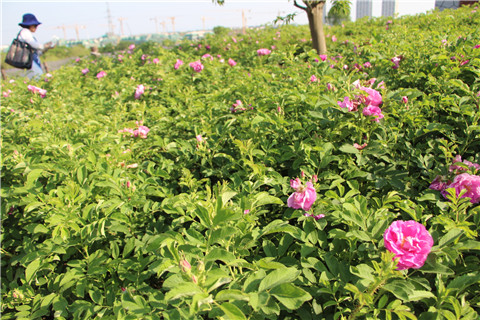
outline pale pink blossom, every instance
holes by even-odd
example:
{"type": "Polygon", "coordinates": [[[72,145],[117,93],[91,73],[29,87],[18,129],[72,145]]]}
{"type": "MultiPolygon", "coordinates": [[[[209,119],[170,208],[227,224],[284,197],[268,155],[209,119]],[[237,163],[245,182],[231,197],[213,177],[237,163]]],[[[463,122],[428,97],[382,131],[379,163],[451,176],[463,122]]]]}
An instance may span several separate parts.
{"type": "Polygon", "coordinates": [[[81,71],[83,75],[86,75],[89,71],[89,69],[87,68],[83,68],[85,69],[81,69],[83,70],[81,71]]]}
{"type": "Polygon", "coordinates": [[[411,268],[418,269],[423,266],[433,246],[433,238],[427,230],[424,225],[412,220],[406,221],[396,220],[384,231],[384,243],[387,250],[395,254],[394,258],[398,261],[397,266],[397,270],[403,270],[411,268]]]}
{"type": "Polygon", "coordinates": [[[310,82],[314,82],[318,81],[318,78],[314,75],[313,74],[310,78],[310,82]]]}
{"type": "Polygon", "coordinates": [[[453,172],[456,174],[458,174],[463,171],[467,171],[467,169],[461,166],[455,165],[455,163],[462,163],[466,165],[467,167],[471,168],[475,168],[476,170],[480,170],[480,164],[469,162],[471,161],[466,160],[462,160],[462,158],[460,155],[456,155],[454,159],[452,160],[452,164],[453,165],[449,166],[449,172],[453,172]]]}
{"type": "Polygon", "coordinates": [[[307,213],[304,213],[304,216],[308,217],[312,217],[316,220],[317,220],[321,219],[325,217],[325,214],[321,214],[315,215],[307,213]]]}
{"type": "Polygon", "coordinates": [[[362,145],[357,144],[359,143],[354,143],[353,145],[356,149],[360,150],[364,149],[367,145],[367,143],[363,143],[362,145]]]}
{"type": "Polygon", "coordinates": [[[260,49],[257,50],[257,55],[260,56],[269,55],[271,52],[271,50],[264,48],[260,49]]]}
{"type": "Polygon", "coordinates": [[[293,178],[290,182],[291,187],[296,191],[291,194],[287,201],[288,207],[295,209],[302,209],[306,211],[310,210],[311,207],[315,201],[317,196],[315,189],[311,182],[307,182],[305,187],[303,186],[299,178],[296,178],[294,181],[293,178]]]}
{"type": "Polygon", "coordinates": [[[41,97],[44,98],[46,97],[47,90],[31,85],[28,85],[27,88],[31,92],[36,94],[36,93],[40,94],[41,97]]]}
{"type": "Polygon", "coordinates": [[[145,89],[144,85],[141,84],[137,86],[134,97],[136,98],[134,99],[140,99],[145,90],[145,89]]]}
{"type": "Polygon", "coordinates": [[[379,106],[382,104],[382,97],[380,93],[376,90],[371,88],[365,87],[361,87],[360,89],[368,94],[368,95],[365,100],[365,104],[368,106],[370,105],[378,107],[379,106]]]}
{"type": "Polygon", "coordinates": [[[184,63],[181,59],[177,59],[176,64],[175,62],[174,68],[175,70],[179,69],[180,66],[184,64],[184,63]]]}
{"type": "Polygon", "coordinates": [[[335,42],[337,41],[337,39],[335,35],[334,34],[331,38],[332,41],[335,42]]]}
{"type": "Polygon", "coordinates": [[[203,135],[198,135],[197,134],[196,139],[199,143],[202,143],[204,140],[202,136],[203,135]]]}
{"type": "Polygon", "coordinates": [[[249,209],[245,209],[243,213],[246,214],[247,214],[251,211],[249,209]]]}
{"type": "Polygon", "coordinates": [[[234,66],[237,64],[233,59],[229,58],[228,60],[228,64],[233,67],[234,66]]]}
{"type": "Polygon", "coordinates": [[[152,63],[157,64],[159,63],[159,59],[158,58],[154,58],[152,61],[152,63]]]}
{"type": "Polygon", "coordinates": [[[133,168],[137,168],[138,166],[138,164],[136,163],[132,163],[134,164],[130,164],[125,167],[128,169],[133,168]]]}

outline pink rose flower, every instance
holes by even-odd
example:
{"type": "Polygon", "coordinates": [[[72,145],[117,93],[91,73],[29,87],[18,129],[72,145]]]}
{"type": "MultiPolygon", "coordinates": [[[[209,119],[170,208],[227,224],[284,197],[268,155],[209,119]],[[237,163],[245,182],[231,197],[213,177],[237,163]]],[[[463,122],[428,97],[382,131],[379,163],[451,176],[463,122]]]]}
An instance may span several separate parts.
{"type": "Polygon", "coordinates": [[[196,72],[201,72],[204,68],[204,67],[200,60],[194,62],[192,62],[188,65],[196,72]]]}
{"type": "Polygon", "coordinates": [[[135,99],[140,99],[145,90],[145,89],[144,85],[141,84],[137,86],[135,93],[135,99]]]}
{"type": "Polygon", "coordinates": [[[159,59],[158,58],[154,58],[152,61],[152,63],[157,64],[159,63],[159,59]]]}
{"type": "Polygon", "coordinates": [[[325,61],[327,59],[327,55],[322,54],[320,55],[319,56],[322,61],[325,61]]]}
{"type": "MultiPolygon", "coordinates": [[[[446,186],[445,189],[454,188],[457,196],[459,195],[462,190],[466,189],[468,191],[461,198],[467,197],[471,199],[470,202],[473,203],[480,203],[480,176],[472,175],[468,173],[463,173],[456,176],[455,177],[452,183],[446,186]]],[[[445,191],[441,193],[445,196],[447,195],[445,191]]]]}
{"type": "Polygon", "coordinates": [[[393,61],[394,65],[392,68],[394,69],[398,69],[399,68],[399,64],[401,60],[401,58],[397,56],[395,58],[394,56],[391,60],[392,63],[393,61]]]}
{"type": "Polygon", "coordinates": [[[312,182],[307,182],[305,187],[302,185],[300,179],[296,178],[294,181],[293,178],[290,182],[291,187],[296,190],[293,194],[291,194],[287,201],[288,207],[295,209],[302,209],[306,211],[310,210],[311,207],[315,201],[317,196],[316,191],[313,186],[312,182]]]}
{"type": "Polygon", "coordinates": [[[100,71],[97,75],[96,77],[99,79],[100,79],[106,76],[107,75],[105,71],[100,71]]]}
{"type": "Polygon", "coordinates": [[[271,52],[271,50],[264,48],[260,49],[258,49],[257,52],[258,56],[260,56],[269,55],[271,52]]]}
{"type": "Polygon", "coordinates": [[[314,82],[318,81],[318,78],[314,75],[312,75],[310,79],[310,82],[314,82]]]}
{"type": "Polygon", "coordinates": [[[444,191],[446,188],[446,186],[451,182],[444,181],[445,178],[442,176],[436,176],[434,180],[432,182],[429,187],[429,189],[440,191],[444,191]]]}
{"type": "Polygon", "coordinates": [[[185,63],[181,60],[179,59],[178,58],[174,66],[175,71],[176,70],[182,65],[185,63]]]}
{"type": "Polygon", "coordinates": [[[458,174],[463,171],[466,171],[467,169],[461,166],[456,165],[454,164],[458,162],[464,164],[470,168],[475,168],[476,170],[480,170],[480,164],[469,162],[471,161],[465,160],[462,161],[462,157],[460,155],[456,155],[454,159],[452,160],[452,164],[453,165],[449,166],[449,172],[453,172],[456,174],[458,174]]]}
{"type": "Polygon", "coordinates": [[[229,58],[228,60],[228,64],[233,67],[234,66],[237,64],[233,59],[229,58]]]}
{"type": "Polygon", "coordinates": [[[398,259],[397,270],[403,270],[411,268],[417,269],[423,266],[433,245],[433,238],[423,225],[413,220],[405,221],[398,220],[393,222],[386,230],[384,233],[384,243],[387,250],[395,254],[395,259],[398,259]]]}
{"type": "Polygon", "coordinates": [[[353,111],[357,111],[357,105],[353,102],[355,101],[351,101],[349,97],[344,97],[344,98],[343,102],[339,101],[337,101],[337,104],[342,108],[348,108],[348,111],[352,112],[353,111]]]}
{"type": "Polygon", "coordinates": [[[379,107],[382,103],[382,97],[379,92],[374,89],[365,87],[361,87],[360,89],[368,94],[368,95],[365,100],[365,104],[368,106],[372,105],[373,106],[379,107]]]}
{"type": "Polygon", "coordinates": [[[359,143],[354,143],[353,145],[356,149],[361,150],[365,148],[365,147],[369,144],[365,143],[361,145],[357,144],[359,143]]]}
{"type": "Polygon", "coordinates": [[[89,69],[87,68],[83,69],[82,70],[82,74],[85,75],[89,72],[89,69]]]}
{"type": "Polygon", "coordinates": [[[201,136],[203,135],[197,135],[196,138],[196,140],[200,143],[204,141],[203,137],[201,136]]]}
{"type": "Polygon", "coordinates": [[[403,96],[402,98],[402,102],[406,104],[408,103],[408,97],[407,96],[403,96]]]}
{"type": "Polygon", "coordinates": [[[376,116],[375,120],[374,118],[373,120],[377,122],[381,121],[379,120],[385,117],[384,116],[382,113],[381,109],[377,106],[371,105],[369,105],[363,109],[362,113],[366,116],[376,116]]]}
{"type": "Polygon", "coordinates": [[[36,93],[40,94],[41,97],[44,98],[46,97],[47,90],[43,89],[40,88],[32,85],[28,85],[27,88],[31,92],[36,94],[36,93]]]}
{"type": "Polygon", "coordinates": [[[148,127],[141,125],[134,132],[134,137],[140,136],[138,137],[145,139],[147,138],[147,135],[150,130],[148,127]]]}

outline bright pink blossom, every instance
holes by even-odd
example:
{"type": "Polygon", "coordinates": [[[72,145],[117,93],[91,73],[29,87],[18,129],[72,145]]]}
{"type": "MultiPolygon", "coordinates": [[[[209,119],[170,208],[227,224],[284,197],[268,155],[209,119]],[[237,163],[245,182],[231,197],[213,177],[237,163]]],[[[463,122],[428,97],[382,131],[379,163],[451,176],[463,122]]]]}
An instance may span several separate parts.
{"type": "Polygon", "coordinates": [[[466,160],[462,160],[462,158],[460,155],[456,155],[454,159],[452,160],[452,164],[453,165],[449,166],[449,172],[453,172],[456,174],[458,174],[463,171],[466,171],[467,169],[461,166],[455,165],[455,163],[462,163],[469,167],[470,168],[475,168],[476,170],[480,170],[480,164],[469,162],[471,161],[466,160]]]}
{"type": "Polygon", "coordinates": [[[384,118],[384,114],[383,116],[381,109],[377,106],[373,105],[369,105],[362,110],[364,111],[362,111],[365,116],[375,116],[376,118],[372,120],[378,122],[380,121],[380,119],[384,118]]]}
{"type": "Polygon", "coordinates": [[[310,78],[310,82],[314,82],[318,81],[318,78],[314,75],[313,74],[310,78]]]}
{"type": "Polygon", "coordinates": [[[320,55],[319,56],[322,61],[325,61],[327,59],[327,55],[322,54],[320,55]]]}
{"type": "Polygon", "coordinates": [[[188,65],[196,72],[201,72],[204,68],[204,67],[200,60],[194,62],[192,62],[188,65]]]}
{"type": "Polygon", "coordinates": [[[476,49],[480,48],[480,44],[476,45],[473,47],[476,49]]]}
{"type": "Polygon", "coordinates": [[[159,59],[158,58],[154,58],[152,61],[152,63],[157,64],[159,63],[159,59]]]}
{"type": "Polygon", "coordinates": [[[440,176],[436,176],[434,180],[432,182],[429,187],[429,189],[440,191],[444,191],[449,183],[451,182],[447,181],[443,181],[446,179],[444,177],[439,175],[440,176]]]}
{"type": "Polygon", "coordinates": [[[228,64],[233,67],[234,66],[237,64],[233,59],[229,58],[228,60],[228,64]]]}
{"type": "Polygon", "coordinates": [[[408,97],[407,96],[403,96],[402,98],[402,102],[406,104],[408,103],[408,97]]]}
{"type": "Polygon", "coordinates": [[[342,108],[348,108],[348,111],[357,111],[357,105],[353,103],[355,102],[351,100],[350,99],[350,98],[346,96],[343,101],[344,102],[338,101],[337,100],[337,104],[342,108]]]}
{"type": "Polygon", "coordinates": [[[96,77],[99,79],[100,79],[106,76],[107,75],[105,71],[100,71],[99,74],[98,72],[96,77]]]}
{"type": "Polygon", "coordinates": [[[399,68],[399,64],[401,60],[402,60],[400,56],[396,56],[392,58],[391,61],[392,63],[393,61],[394,65],[392,68],[394,69],[398,69],[399,68]]]}
{"type": "Polygon", "coordinates": [[[294,181],[293,178],[290,182],[291,187],[297,191],[291,194],[287,201],[288,207],[295,209],[302,209],[306,211],[310,210],[311,207],[315,201],[317,196],[314,188],[312,182],[307,182],[305,187],[303,186],[299,178],[296,178],[294,181]]]}
{"type": "Polygon", "coordinates": [[[365,100],[365,104],[368,106],[372,105],[373,106],[379,107],[382,103],[382,97],[379,92],[374,89],[365,87],[361,87],[360,89],[368,94],[368,95],[365,100]]]}
{"type": "MultiPolygon", "coordinates": [[[[456,176],[455,177],[452,183],[446,186],[445,189],[454,188],[457,196],[459,195],[462,190],[468,190],[461,198],[467,197],[471,199],[470,202],[472,203],[476,203],[480,202],[480,176],[472,175],[468,173],[463,173],[456,176]]],[[[441,193],[446,197],[446,192],[441,193]]]]}
{"type": "Polygon", "coordinates": [[[411,268],[417,269],[423,266],[433,245],[433,238],[427,230],[424,225],[412,220],[408,221],[403,221],[399,220],[393,222],[386,230],[384,233],[384,243],[387,250],[395,254],[395,259],[398,259],[397,270],[403,270],[411,268]]]}

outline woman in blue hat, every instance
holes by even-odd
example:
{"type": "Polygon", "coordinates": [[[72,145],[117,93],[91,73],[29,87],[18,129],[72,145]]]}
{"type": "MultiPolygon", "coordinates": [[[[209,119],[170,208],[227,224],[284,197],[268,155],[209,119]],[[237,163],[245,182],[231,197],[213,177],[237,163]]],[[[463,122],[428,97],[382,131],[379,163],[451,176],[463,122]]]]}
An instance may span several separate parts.
{"type": "Polygon", "coordinates": [[[35,33],[39,24],[41,24],[33,14],[28,13],[23,15],[23,21],[19,25],[23,28],[20,32],[18,38],[19,40],[27,43],[34,49],[33,58],[32,68],[28,70],[27,75],[28,78],[31,79],[35,77],[40,76],[43,72],[39,56],[44,52],[52,47],[52,44],[49,42],[44,45],[38,42],[33,35],[34,31],[35,33]]]}

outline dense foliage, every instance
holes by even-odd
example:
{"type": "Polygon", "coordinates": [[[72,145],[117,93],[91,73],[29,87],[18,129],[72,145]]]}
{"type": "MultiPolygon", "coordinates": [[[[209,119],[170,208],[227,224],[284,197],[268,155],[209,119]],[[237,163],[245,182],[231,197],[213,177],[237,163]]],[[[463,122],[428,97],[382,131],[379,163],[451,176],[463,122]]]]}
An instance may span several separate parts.
{"type": "Polygon", "coordinates": [[[311,48],[306,25],[252,30],[245,36],[215,36],[167,50],[150,42],[130,49],[121,55],[84,58],[36,81],[3,81],[1,114],[2,134],[1,194],[2,234],[1,286],[3,319],[384,319],[478,319],[480,312],[480,211],[475,180],[462,190],[458,176],[479,176],[480,151],[480,10],[465,8],[397,19],[377,18],[328,28],[328,57],[320,57],[311,48]],[[398,234],[411,226],[416,229],[418,243],[424,243],[413,261],[394,260],[414,236],[403,239],[398,247],[398,234]],[[383,116],[362,111],[377,92],[375,103],[383,116]]]}

